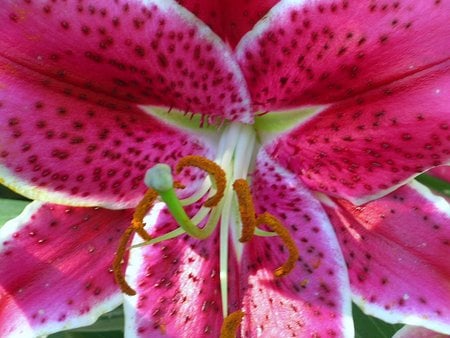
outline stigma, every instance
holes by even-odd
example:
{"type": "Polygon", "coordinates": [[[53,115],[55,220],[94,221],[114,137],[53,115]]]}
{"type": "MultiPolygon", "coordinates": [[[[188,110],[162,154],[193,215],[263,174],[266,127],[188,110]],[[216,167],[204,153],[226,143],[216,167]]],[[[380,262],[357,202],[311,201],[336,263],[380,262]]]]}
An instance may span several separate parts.
{"type": "Polygon", "coordinates": [[[218,228],[220,239],[219,264],[220,268],[220,288],[224,321],[221,336],[232,338],[244,314],[240,312],[228,314],[228,269],[229,243],[232,242],[239,258],[242,252],[242,246],[256,236],[279,236],[286,247],[288,253],[285,263],[274,271],[274,278],[280,278],[290,273],[299,257],[299,252],[292,238],[280,220],[268,212],[258,214],[255,209],[248,179],[258,147],[255,133],[252,126],[232,123],[225,127],[218,143],[217,152],[214,159],[193,155],[182,158],[173,169],[165,163],[158,163],[147,171],[144,181],[149,189],[135,210],[131,224],[123,234],[113,263],[113,268],[116,281],[123,292],[133,296],[137,293],[128,285],[122,273],[121,265],[131,238],[135,234],[141,238],[142,242],[130,248],[135,248],[146,245],[150,245],[185,234],[200,240],[205,240],[218,228]],[[145,229],[144,218],[158,199],[164,203],[177,224],[178,228],[153,239],[145,229]],[[185,188],[175,177],[187,167],[195,167],[207,173],[204,180],[196,192],[183,199],[178,198],[177,190],[185,188]],[[192,218],[186,214],[184,207],[201,202],[201,206],[192,218]],[[260,226],[267,226],[272,232],[262,230],[260,226]]]}

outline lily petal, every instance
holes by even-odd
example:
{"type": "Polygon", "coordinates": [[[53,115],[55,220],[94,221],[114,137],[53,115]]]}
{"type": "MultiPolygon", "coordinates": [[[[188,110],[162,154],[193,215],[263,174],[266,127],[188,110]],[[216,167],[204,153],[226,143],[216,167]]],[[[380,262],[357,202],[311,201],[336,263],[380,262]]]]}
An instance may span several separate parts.
{"type": "Polygon", "coordinates": [[[301,336],[317,336],[352,337],[354,332],[351,317],[350,292],[345,264],[335,235],[323,209],[320,205],[295,176],[281,168],[262,151],[257,158],[257,171],[253,174],[252,189],[258,214],[267,211],[282,221],[293,237],[300,253],[300,258],[292,272],[281,278],[274,278],[273,271],[286,261],[287,251],[277,237],[254,238],[245,245],[242,260],[243,296],[243,309],[245,314],[242,332],[243,337],[284,337],[297,336],[301,331],[301,336]]]}
{"type": "Polygon", "coordinates": [[[413,0],[397,1],[393,0],[380,2],[351,0],[334,1],[328,0],[286,0],[280,2],[241,42],[237,48],[237,56],[247,80],[252,97],[261,112],[286,109],[303,105],[328,103],[337,101],[392,82],[449,59],[450,13],[450,3],[442,1],[417,1],[413,0]]]}
{"type": "Polygon", "coordinates": [[[0,264],[4,273],[0,274],[0,337],[32,337],[44,335],[59,331],[91,324],[102,314],[115,308],[122,302],[122,296],[114,280],[111,268],[112,259],[122,232],[129,224],[132,214],[131,210],[114,211],[97,208],[77,208],[32,202],[21,215],[5,224],[0,230],[0,264]]]}
{"type": "Polygon", "coordinates": [[[389,193],[420,173],[432,167],[448,163],[450,159],[450,62],[446,62],[389,85],[338,103],[327,108],[296,129],[280,137],[268,146],[268,153],[285,167],[299,175],[310,188],[350,200],[357,205],[389,193]]]}
{"type": "MultiPolygon", "coordinates": [[[[137,296],[125,296],[126,335],[132,337],[198,337],[205,336],[218,337],[223,319],[220,289],[219,268],[219,235],[217,231],[205,240],[198,240],[185,235],[141,248],[131,250],[126,274],[128,282],[137,292],[137,296]]],[[[146,221],[150,233],[154,238],[175,229],[175,223],[162,204],[156,204],[146,221]]],[[[230,257],[230,270],[237,270],[236,258],[230,257]]],[[[231,293],[235,294],[232,288],[237,288],[237,282],[229,286],[231,293]]]]}
{"type": "Polygon", "coordinates": [[[4,0],[0,9],[0,55],[33,70],[81,87],[131,102],[178,108],[180,110],[249,123],[252,119],[245,82],[231,52],[209,28],[173,0],[155,1],[147,0],[115,1],[106,5],[105,1],[93,0],[88,4],[77,2],[48,2],[43,0],[18,2],[14,0],[4,0]]]}
{"type": "Polygon", "coordinates": [[[450,333],[450,262],[448,256],[450,241],[450,206],[445,199],[432,194],[429,189],[417,182],[413,182],[382,198],[359,207],[354,206],[343,200],[335,200],[325,205],[330,218],[337,231],[347,264],[355,302],[368,314],[373,315],[388,322],[402,322],[407,324],[421,326],[443,333],[450,333]]]}
{"type": "MultiPolygon", "coordinates": [[[[79,98],[85,91],[52,80],[48,88],[41,85],[45,78],[27,69],[10,62],[0,57],[0,68],[8,70],[0,73],[0,140],[0,174],[5,184],[30,198],[68,205],[103,206],[114,208],[134,207],[142,197],[146,188],[143,181],[146,170],[158,162],[166,162],[172,166],[183,156],[195,154],[202,155],[210,154],[212,150],[205,149],[207,145],[197,137],[165,125],[138,109],[107,97],[96,95],[90,99],[84,100],[79,98]],[[71,97],[57,91],[62,88],[73,90],[71,97]]],[[[196,178],[193,171],[183,179],[188,183],[196,178]]]]}
{"type": "Polygon", "coordinates": [[[395,335],[391,338],[441,338],[450,337],[447,335],[445,335],[432,331],[426,329],[421,327],[409,326],[404,326],[404,327],[395,333],[395,335]]]}
{"type": "Polygon", "coordinates": [[[279,0],[213,0],[178,0],[177,2],[187,8],[209,26],[213,31],[234,48],[240,40],[242,36],[252,29],[252,28],[279,0]]]}

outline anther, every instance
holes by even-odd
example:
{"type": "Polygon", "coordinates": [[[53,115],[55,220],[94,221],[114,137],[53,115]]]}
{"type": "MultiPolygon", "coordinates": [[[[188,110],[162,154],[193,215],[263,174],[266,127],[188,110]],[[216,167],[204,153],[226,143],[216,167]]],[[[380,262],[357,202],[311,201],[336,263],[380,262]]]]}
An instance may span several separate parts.
{"type": "Polygon", "coordinates": [[[269,213],[266,212],[260,215],[259,215],[256,222],[258,227],[263,224],[268,225],[273,231],[277,233],[287,248],[289,253],[289,257],[285,263],[274,271],[274,275],[277,277],[282,277],[288,274],[294,269],[296,262],[299,258],[299,254],[298,249],[292,237],[289,232],[282,224],[277,218],[269,213]]]}
{"type": "Polygon", "coordinates": [[[191,166],[196,167],[205,171],[209,174],[213,181],[217,190],[215,195],[207,199],[203,205],[210,208],[216,206],[220,201],[223,198],[226,186],[226,175],[222,168],[214,162],[208,159],[201,156],[191,155],[182,158],[178,163],[176,167],[176,172],[180,173],[183,168],[187,166],[191,166]]]}
{"type": "Polygon", "coordinates": [[[237,179],[233,184],[233,188],[235,191],[238,199],[239,209],[241,219],[242,223],[242,231],[241,238],[238,240],[243,243],[249,241],[253,236],[255,231],[256,225],[255,209],[253,203],[249,185],[245,179],[237,179]]]}
{"type": "Polygon", "coordinates": [[[143,221],[143,219],[153,206],[159,194],[154,190],[149,188],[143,198],[139,203],[134,212],[132,221],[131,226],[138,234],[143,240],[147,241],[151,240],[151,236],[144,230],[145,224],[143,221]]]}
{"type": "Polygon", "coordinates": [[[153,206],[154,203],[158,195],[156,191],[150,188],[147,191],[143,198],[138,204],[134,212],[131,224],[122,235],[120,239],[113,263],[113,271],[116,282],[124,293],[130,295],[135,295],[136,293],[129,285],[126,281],[122,271],[121,267],[129,241],[135,231],[143,240],[148,241],[152,239],[150,235],[144,230],[145,222],[144,224],[143,219],[153,206]]]}
{"type": "Polygon", "coordinates": [[[242,320],[244,316],[244,312],[242,310],[238,310],[238,311],[233,312],[226,317],[223,322],[221,329],[220,338],[235,338],[236,336],[236,332],[241,323],[242,320]]]}
{"type": "Polygon", "coordinates": [[[122,272],[122,262],[124,258],[128,243],[134,231],[133,226],[129,226],[122,235],[120,239],[118,248],[115,255],[113,263],[113,270],[116,283],[118,284],[122,292],[126,294],[131,296],[136,295],[136,291],[130,287],[126,281],[124,276],[122,272]]]}

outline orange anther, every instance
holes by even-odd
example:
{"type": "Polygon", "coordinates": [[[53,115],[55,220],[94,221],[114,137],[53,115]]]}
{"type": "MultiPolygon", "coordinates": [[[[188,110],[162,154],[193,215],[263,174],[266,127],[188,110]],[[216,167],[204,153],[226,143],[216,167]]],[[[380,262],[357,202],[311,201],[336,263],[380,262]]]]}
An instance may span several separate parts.
{"type": "Polygon", "coordinates": [[[151,240],[151,236],[144,230],[145,224],[143,221],[143,219],[153,206],[154,203],[158,197],[158,193],[154,190],[149,188],[143,198],[139,203],[134,212],[132,221],[131,226],[138,234],[143,240],[147,241],[151,240]]]}
{"type": "Polygon", "coordinates": [[[289,232],[282,224],[277,218],[269,213],[266,212],[260,215],[259,215],[256,221],[258,227],[263,224],[268,225],[281,239],[283,241],[289,252],[289,256],[286,262],[282,266],[278,268],[273,272],[276,277],[281,277],[286,275],[291,272],[295,268],[295,264],[299,257],[298,249],[292,237],[289,232]]]}
{"type": "Polygon", "coordinates": [[[217,190],[216,194],[205,201],[204,206],[207,207],[213,207],[217,205],[223,197],[224,195],[226,184],[226,177],[225,173],[221,167],[214,162],[208,159],[201,156],[194,155],[190,155],[182,158],[178,163],[176,167],[177,173],[180,173],[183,168],[187,166],[191,166],[196,167],[205,171],[210,175],[214,182],[217,190]]]}
{"type": "Polygon", "coordinates": [[[116,282],[124,293],[130,295],[135,295],[136,293],[129,285],[126,281],[121,269],[122,262],[126,252],[129,240],[135,231],[143,240],[148,241],[152,239],[150,235],[145,231],[143,219],[153,206],[154,203],[158,195],[156,191],[152,189],[148,189],[142,200],[138,204],[134,212],[131,224],[122,235],[120,239],[113,263],[113,271],[116,282]]]}
{"type": "Polygon", "coordinates": [[[226,317],[223,322],[221,329],[220,338],[235,338],[238,327],[239,327],[244,316],[244,312],[242,310],[238,310],[238,311],[233,312],[226,317]]]}
{"type": "Polygon", "coordinates": [[[122,272],[122,262],[130,239],[134,231],[133,226],[129,226],[122,235],[120,239],[119,244],[113,263],[113,270],[116,283],[117,283],[124,294],[131,295],[136,295],[136,291],[130,287],[126,281],[124,276],[122,272]]]}
{"type": "Polygon", "coordinates": [[[255,210],[249,185],[245,179],[237,179],[233,184],[233,188],[235,191],[238,199],[239,209],[241,219],[242,223],[242,231],[241,238],[238,240],[243,243],[249,241],[253,237],[256,226],[255,210]]]}

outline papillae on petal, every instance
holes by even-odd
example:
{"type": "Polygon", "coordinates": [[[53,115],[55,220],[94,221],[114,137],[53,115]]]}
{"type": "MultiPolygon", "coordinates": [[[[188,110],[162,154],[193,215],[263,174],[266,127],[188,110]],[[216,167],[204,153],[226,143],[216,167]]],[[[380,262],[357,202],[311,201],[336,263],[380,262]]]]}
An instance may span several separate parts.
{"type": "MultiPolygon", "coordinates": [[[[5,184],[24,195],[34,199],[62,204],[119,208],[134,207],[142,197],[146,188],[143,182],[146,170],[157,163],[164,162],[174,167],[177,161],[184,156],[193,154],[211,156],[214,151],[214,145],[204,139],[161,122],[131,104],[47,77],[11,62],[0,56],[0,107],[0,176],[5,184]]],[[[192,171],[179,176],[178,180],[188,185],[187,191],[197,186],[191,183],[199,178],[199,171],[192,171]]]]}
{"type": "Polygon", "coordinates": [[[287,251],[281,240],[275,237],[255,237],[244,246],[241,267],[243,310],[246,314],[243,321],[241,333],[243,337],[289,337],[294,335],[309,336],[353,337],[353,325],[351,317],[350,293],[345,264],[336,237],[323,209],[320,204],[295,176],[281,168],[261,150],[257,160],[257,169],[253,176],[252,185],[252,192],[257,213],[269,212],[280,220],[289,231],[299,249],[300,257],[293,271],[281,278],[274,277],[274,272],[287,258],[287,251]]]}
{"type": "Polygon", "coordinates": [[[269,154],[280,164],[298,175],[311,189],[347,199],[360,204],[389,193],[412,178],[432,167],[450,163],[450,61],[412,75],[404,79],[329,106],[294,130],[280,136],[267,146],[269,154]]]}
{"type": "Polygon", "coordinates": [[[339,1],[323,0],[308,0],[302,1],[286,0],[278,3],[269,13],[237,46],[237,57],[242,68],[257,110],[264,112],[284,109],[300,106],[335,102],[390,83],[450,59],[450,24],[450,3],[443,1],[390,0],[381,2],[375,1],[343,0],[339,1]]]}
{"type": "MultiPolygon", "coordinates": [[[[204,240],[200,240],[184,235],[152,245],[130,250],[129,263],[126,273],[128,282],[137,292],[137,296],[125,296],[125,302],[126,334],[134,337],[178,337],[182,338],[197,337],[218,337],[223,320],[219,270],[219,231],[215,231],[210,237],[204,240]]],[[[154,238],[175,229],[176,225],[172,217],[162,204],[157,204],[145,220],[147,224],[147,230],[154,238]]],[[[238,281],[234,276],[229,285],[230,303],[229,313],[236,310],[238,281]]],[[[229,258],[229,275],[236,276],[237,266],[236,256],[231,254],[229,258]]],[[[190,206],[187,211],[190,216],[194,210],[190,206]]],[[[135,244],[142,241],[136,238],[135,244]]]]}
{"type": "Polygon", "coordinates": [[[0,265],[2,269],[0,276],[0,336],[5,338],[30,337],[45,335],[59,331],[91,324],[102,314],[116,308],[122,301],[122,295],[114,280],[111,267],[114,254],[121,234],[129,224],[133,210],[112,211],[98,208],[77,208],[32,202],[21,215],[5,224],[0,230],[0,265]]]}
{"type": "Polygon", "coordinates": [[[433,195],[429,189],[417,182],[412,182],[384,197],[361,206],[355,206],[344,200],[335,200],[324,205],[336,230],[346,261],[355,302],[366,312],[388,322],[400,322],[423,327],[446,334],[450,334],[450,263],[448,256],[450,241],[450,206],[444,198],[433,195]]]}
{"type": "Polygon", "coordinates": [[[203,114],[209,118],[217,118],[250,122],[252,118],[248,94],[242,74],[228,47],[203,23],[173,0],[152,0],[110,1],[94,0],[89,2],[67,1],[49,2],[44,0],[26,1],[4,0],[0,9],[0,56],[53,78],[57,78],[69,83],[130,102],[177,108],[186,112],[203,114]]]}

